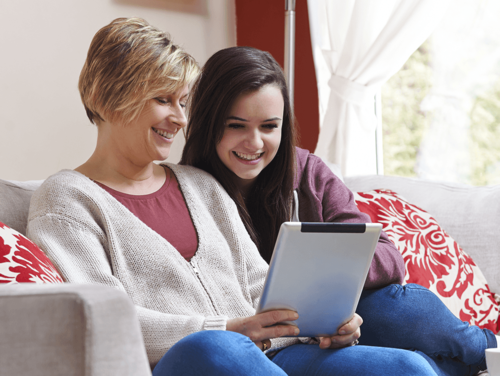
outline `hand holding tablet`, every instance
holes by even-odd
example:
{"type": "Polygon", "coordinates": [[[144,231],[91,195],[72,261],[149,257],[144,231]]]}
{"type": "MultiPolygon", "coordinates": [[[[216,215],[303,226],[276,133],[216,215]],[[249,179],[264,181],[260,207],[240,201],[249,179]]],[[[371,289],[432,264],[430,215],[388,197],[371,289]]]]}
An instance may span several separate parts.
{"type": "Polygon", "coordinates": [[[230,319],[227,321],[226,330],[240,333],[248,337],[259,347],[264,350],[266,350],[267,344],[270,348],[270,343],[264,342],[271,338],[276,338],[284,336],[296,336],[299,334],[299,330],[296,325],[282,324],[278,324],[285,321],[287,322],[295,320],[298,318],[298,314],[294,311],[288,310],[274,310],[263,313],[260,313],[253,316],[230,319]]]}

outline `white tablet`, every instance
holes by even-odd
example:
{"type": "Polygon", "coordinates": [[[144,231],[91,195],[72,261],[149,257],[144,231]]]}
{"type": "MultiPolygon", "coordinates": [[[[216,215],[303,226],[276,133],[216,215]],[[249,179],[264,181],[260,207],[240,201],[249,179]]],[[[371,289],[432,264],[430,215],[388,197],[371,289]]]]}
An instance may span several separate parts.
{"type": "Polygon", "coordinates": [[[322,223],[286,222],[281,226],[260,300],[257,313],[278,309],[290,309],[298,312],[300,318],[293,322],[300,330],[299,336],[309,337],[333,335],[337,332],[338,328],[350,320],[355,312],[382,228],[382,224],[322,223]]]}

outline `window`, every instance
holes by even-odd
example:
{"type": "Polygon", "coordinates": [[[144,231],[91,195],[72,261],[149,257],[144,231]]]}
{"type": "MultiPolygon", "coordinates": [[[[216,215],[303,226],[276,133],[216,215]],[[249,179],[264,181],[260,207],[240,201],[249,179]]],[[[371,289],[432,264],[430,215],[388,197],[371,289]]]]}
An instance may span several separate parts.
{"type": "Polygon", "coordinates": [[[442,22],[427,41],[414,53],[398,73],[382,87],[382,110],[384,169],[386,175],[396,175],[477,185],[500,184],[500,37],[500,23],[497,18],[500,13],[500,1],[455,0],[442,22]]]}

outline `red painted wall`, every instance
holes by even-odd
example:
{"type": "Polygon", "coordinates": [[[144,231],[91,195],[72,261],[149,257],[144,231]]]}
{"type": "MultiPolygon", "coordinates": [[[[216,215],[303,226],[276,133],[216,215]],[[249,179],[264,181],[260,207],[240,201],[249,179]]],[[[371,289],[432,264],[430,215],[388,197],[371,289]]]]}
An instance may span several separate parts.
{"type": "MultiPolygon", "coordinates": [[[[299,145],[313,152],[317,143],[319,131],[319,114],[318,95],[309,28],[309,23],[307,9],[307,0],[296,0],[296,34],[294,108],[298,127],[299,145]]],[[[284,36],[285,14],[285,0],[235,0],[236,12],[237,46],[250,46],[270,52],[280,65],[284,67],[284,36]]]]}

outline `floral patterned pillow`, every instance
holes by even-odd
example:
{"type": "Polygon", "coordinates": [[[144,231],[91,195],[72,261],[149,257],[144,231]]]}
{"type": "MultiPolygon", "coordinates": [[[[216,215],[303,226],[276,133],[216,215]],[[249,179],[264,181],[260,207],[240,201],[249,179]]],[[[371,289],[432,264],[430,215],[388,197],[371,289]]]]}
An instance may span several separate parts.
{"type": "Polygon", "coordinates": [[[429,213],[409,203],[396,193],[389,190],[373,190],[375,191],[353,193],[359,210],[370,215],[372,222],[382,223],[384,230],[403,256],[406,268],[405,283],[415,283],[432,290],[457,317],[474,325],[491,330],[496,333],[500,330],[499,319],[499,307],[494,295],[490,290],[484,276],[472,259],[439,225],[429,213]]]}
{"type": "Polygon", "coordinates": [[[62,283],[63,279],[45,254],[31,241],[23,235],[0,222],[0,283],[10,284],[26,282],[39,283],[62,283]]]}

